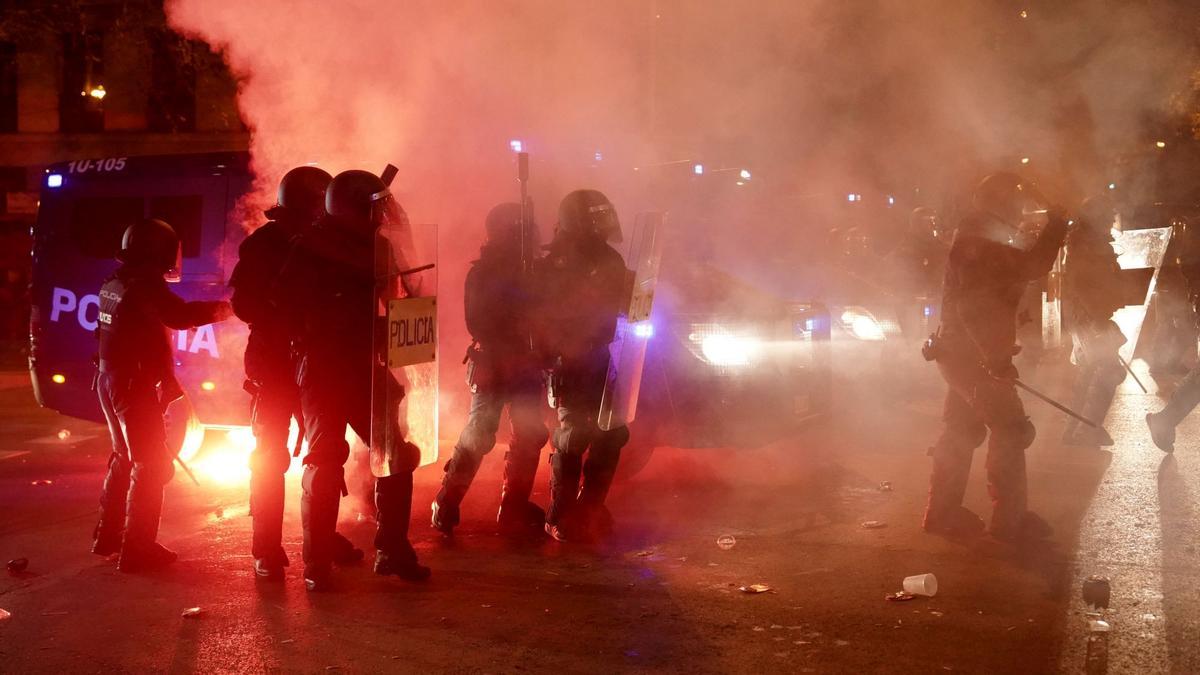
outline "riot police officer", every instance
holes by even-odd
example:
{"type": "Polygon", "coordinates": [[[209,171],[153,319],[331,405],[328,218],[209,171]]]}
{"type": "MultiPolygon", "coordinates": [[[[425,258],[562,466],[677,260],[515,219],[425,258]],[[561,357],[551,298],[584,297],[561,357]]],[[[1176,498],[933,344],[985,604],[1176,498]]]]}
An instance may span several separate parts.
{"type": "MultiPolygon", "coordinates": [[[[1123,306],[1119,263],[1112,242],[1112,228],[1116,219],[1115,207],[1105,195],[1098,195],[1084,200],[1079,212],[1079,221],[1066,238],[1066,255],[1063,270],[1063,302],[1073,343],[1073,359],[1079,367],[1074,388],[1075,403],[1085,417],[1101,425],[1111,405],[1116,390],[1127,374],[1117,351],[1126,339],[1112,319],[1113,314],[1123,306]]],[[[1070,445],[1111,446],[1114,441],[1104,429],[1084,426],[1071,417],[1064,432],[1063,443],[1070,445]]]]}
{"type": "Polygon", "coordinates": [[[496,206],[488,213],[485,224],[486,242],[466,277],[464,300],[466,325],[474,341],[469,351],[469,383],[472,393],[469,417],[446,467],[442,486],[433,503],[432,526],[448,535],[459,522],[459,507],[485,455],[493,449],[502,411],[508,405],[512,432],[509,449],[506,453],[501,503],[497,519],[502,533],[521,534],[533,528],[540,535],[545,521],[545,512],[529,500],[542,447],[548,439],[541,401],[543,380],[541,366],[531,344],[533,303],[526,267],[531,261],[536,243],[533,223],[524,223],[521,204],[507,203],[496,206]]]}
{"type": "Polygon", "coordinates": [[[1046,211],[1044,202],[1034,187],[1014,174],[998,173],[985,178],[973,194],[973,212],[961,223],[949,253],[943,289],[942,324],[935,342],[928,346],[927,357],[934,358],[947,387],[941,436],[930,450],[933,466],[924,525],[926,531],[958,535],[976,534],[983,529],[983,520],[962,505],[974,449],[988,439],[987,474],[993,509],[990,532],[999,539],[1041,538],[1050,535],[1050,526],[1027,509],[1025,451],[1032,443],[1036,434],[1013,384],[1016,332],[1015,317],[1021,296],[1030,281],[1048,273],[1066,234],[1066,220],[1056,211],[1046,211]],[[1049,221],[1027,249],[1017,248],[1019,227],[1041,212],[1049,221]]]}
{"type": "MultiPolygon", "coordinates": [[[[281,543],[284,505],[285,474],[292,460],[287,445],[292,417],[301,422],[299,394],[295,381],[295,363],[286,326],[271,299],[272,287],[284,264],[293,241],[313,224],[324,212],[325,191],[331,179],[328,173],[314,166],[300,166],[285,174],[278,187],[277,204],[266,212],[269,221],[249,235],[239,247],[239,259],[231,277],[233,309],[238,317],[251,326],[244,358],[248,389],[253,396],[251,421],[257,444],[250,458],[250,510],[253,524],[252,551],[255,573],[262,578],[279,579],[289,561],[281,543]]],[[[361,560],[364,553],[338,534],[338,561],[344,564],[361,560]]]]}
{"type": "MultiPolygon", "coordinates": [[[[367,171],[352,170],[340,173],[330,182],[325,199],[326,215],[298,238],[275,285],[276,304],[285,314],[299,356],[298,385],[308,447],[304,462],[301,503],[305,587],[314,591],[329,589],[338,547],[336,528],[340,499],[345,490],[344,467],[350,451],[345,437],[348,424],[363,441],[371,442],[373,377],[387,376],[387,386],[401,386],[381,369],[373,346],[377,300],[375,268],[378,228],[392,220],[403,222],[403,213],[380,178],[367,171]]],[[[377,520],[375,573],[417,580],[428,578],[430,569],[420,565],[408,538],[412,491],[412,472],[419,464],[420,450],[409,442],[399,442],[388,450],[391,465],[402,470],[375,481],[377,520]]],[[[398,432],[388,438],[400,439],[398,432]]]]}
{"type": "Polygon", "coordinates": [[[613,339],[622,302],[627,297],[631,276],[621,256],[608,242],[621,240],[620,224],[612,203],[600,191],[584,189],[569,193],[560,204],[558,226],[546,256],[539,263],[538,284],[543,294],[540,337],[553,361],[550,396],[560,424],[551,437],[551,501],[544,526],[548,534],[559,541],[582,538],[611,529],[611,519],[604,505],[624,445],[629,441],[629,431],[624,425],[604,432],[597,425],[609,361],[609,344],[613,339]]]}
{"type": "Polygon", "coordinates": [[[163,415],[166,406],[184,394],[174,376],[174,357],[168,329],[183,330],[226,319],[231,313],[228,302],[186,302],[167,289],[166,277],[177,279],[181,265],[181,247],[173,228],[161,220],[145,219],[125,229],[118,258],[123,263],[101,288],[97,330],[99,349],[96,388],[112,439],[113,449],[102,490],[100,517],[94,533],[93,553],[105,556],[120,552],[119,569],[124,572],[135,572],[163,567],[178,558],[175,553],[156,543],[165,486],[173,476],[173,455],[167,446],[163,415]]]}
{"type": "MultiPolygon", "coordinates": [[[[1194,366],[1179,383],[1162,410],[1147,414],[1146,419],[1153,442],[1164,452],[1173,453],[1177,425],[1200,404],[1200,366],[1194,366]]],[[[1200,323],[1200,237],[1185,220],[1174,223],[1175,232],[1172,237],[1171,247],[1174,251],[1179,274],[1186,283],[1187,299],[1192,311],[1192,320],[1200,323]]]]}

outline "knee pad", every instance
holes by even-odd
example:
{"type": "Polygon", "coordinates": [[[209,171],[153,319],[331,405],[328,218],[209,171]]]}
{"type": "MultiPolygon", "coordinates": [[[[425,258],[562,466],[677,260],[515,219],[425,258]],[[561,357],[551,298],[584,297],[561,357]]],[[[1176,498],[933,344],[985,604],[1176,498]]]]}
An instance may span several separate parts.
{"type": "Polygon", "coordinates": [[[1115,363],[1107,365],[1100,369],[1097,375],[1097,381],[1106,389],[1114,389],[1122,383],[1126,376],[1126,372],[1125,368],[1115,363]]]}
{"type": "Polygon", "coordinates": [[[602,442],[606,448],[616,451],[624,447],[628,442],[630,438],[630,433],[627,426],[623,426],[601,433],[602,442]]]}
{"type": "Polygon", "coordinates": [[[540,426],[515,429],[510,444],[510,450],[522,454],[538,453],[541,449],[548,442],[550,435],[545,426],[540,426]]]}
{"type": "Polygon", "coordinates": [[[593,435],[588,429],[577,427],[557,428],[553,434],[551,443],[555,451],[568,455],[581,456],[592,443],[593,435]]]}
{"type": "Polygon", "coordinates": [[[174,475],[174,465],[172,460],[168,459],[167,461],[141,462],[134,462],[130,474],[132,483],[145,483],[153,485],[165,485],[171,481],[174,475]]]}
{"type": "Polygon", "coordinates": [[[948,425],[934,446],[930,448],[929,455],[936,457],[956,456],[963,453],[972,451],[980,446],[986,440],[988,431],[986,426],[982,423],[958,425],[948,425]]]}
{"type": "MultiPolygon", "coordinates": [[[[393,464],[402,471],[409,472],[413,472],[419,467],[421,458],[421,451],[419,447],[410,441],[406,440],[396,443],[389,451],[394,460],[393,464]]],[[[474,459],[478,463],[479,459],[474,459]]]]}
{"type": "Polygon", "coordinates": [[[290,466],[291,456],[285,448],[278,448],[267,451],[261,451],[256,448],[250,455],[249,462],[251,473],[278,474],[285,474],[290,466]]]}
{"type": "Polygon", "coordinates": [[[1018,420],[1013,421],[1002,430],[997,430],[1004,434],[1004,444],[1012,449],[1023,451],[1032,445],[1036,437],[1036,428],[1028,417],[1023,417],[1018,420]]]}
{"type": "Polygon", "coordinates": [[[344,485],[344,466],[313,465],[306,466],[301,481],[302,493],[308,496],[335,493],[340,494],[344,485]]]}

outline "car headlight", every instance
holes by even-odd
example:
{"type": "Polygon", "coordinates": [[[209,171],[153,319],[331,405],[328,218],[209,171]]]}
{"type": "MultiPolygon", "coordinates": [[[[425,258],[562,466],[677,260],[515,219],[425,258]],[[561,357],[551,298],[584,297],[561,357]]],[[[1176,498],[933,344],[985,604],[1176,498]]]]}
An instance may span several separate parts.
{"type": "Polygon", "coordinates": [[[885,337],[884,329],[873,315],[863,307],[846,307],[840,317],[843,327],[859,340],[870,341],[883,341],[885,337]]]}
{"type": "Polygon", "coordinates": [[[753,334],[737,333],[719,325],[709,324],[696,324],[688,337],[693,347],[693,352],[709,365],[721,367],[745,366],[757,361],[763,349],[763,341],[753,334]]]}

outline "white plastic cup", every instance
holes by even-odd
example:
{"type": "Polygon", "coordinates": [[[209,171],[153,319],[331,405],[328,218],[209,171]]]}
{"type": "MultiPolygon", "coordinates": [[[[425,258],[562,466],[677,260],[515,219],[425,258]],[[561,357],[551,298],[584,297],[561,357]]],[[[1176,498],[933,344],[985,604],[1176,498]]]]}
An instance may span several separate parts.
{"type": "Polygon", "coordinates": [[[904,591],[913,595],[933,597],[936,594],[938,586],[936,577],[931,573],[910,576],[905,578],[902,586],[904,591]]]}

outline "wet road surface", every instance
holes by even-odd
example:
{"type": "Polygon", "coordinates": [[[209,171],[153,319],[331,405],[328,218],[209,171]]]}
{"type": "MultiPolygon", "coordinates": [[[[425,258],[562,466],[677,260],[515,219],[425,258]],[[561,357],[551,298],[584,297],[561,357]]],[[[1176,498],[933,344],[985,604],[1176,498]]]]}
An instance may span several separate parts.
{"type": "MultiPolygon", "coordinates": [[[[198,489],[180,476],[169,486],[161,540],[182,555],[175,568],[150,576],[127,576],[87,551],[106,450],[101,428],[38,410],[21,375],[0,375],[0,558],[28,557],[27,573],[0,576],[0,607],[13,614],[0,624],[0,672],[619,672],[1084,672],[1089,616],[1079,600],[1079,581],[1093,572],[1111,576],[1114,596],[1106,665],[1108,672],[1197,672],[1199,590],[1195,503],[1200,484],[1200,420],[1185,421],[1175,457],[1165,461],[1145,436],[1140,417],[1158,400],[1124,388],[1109,421],[1119,446],[1112,452],[1060,446],[1062,420],[1030,402],[1040,433],[1029,459],[1031,504],[1057,529],[1051,542],[1018,548],[984,538],[963,543],[926,535],[918,529],[929,465],[925,450],[937,434],[939,388],[919,387],[891,400],[857,392],[842,397],[854,401],[825,429],[760,450],[660,450],[644,471],[617,486],[609,500],[618,524],[617,536],[600,546],[508,541],[492,533],[503,447],[490,455],[464,508],[464,525],[451,543],[427,527],[428,505],[441,474],[438,465],[419,470],[413,533],[421,558],[435,570],[429,584],[413,585],[372,575],[368,565],[338,571],[336,594],[307,595],[300,580],[296,476],[290,478],[285,544],[294,559],[285,583],[259,583],[251,573],[245,489],[208,480],[198,489]],[[888,602],[904,575],[935,572],[941,586],[935,598],[888,602]],[[769,593],[745,595],[737,588],[758,582],[772,587],[769,593]],[[727,551],[715,543],[724,534],[737,540],[727,551]],[[181,618],[183,609],[199,606],[199,618],[181,618]],[[887,527],[863,529],[867,520],[883,521],[887,527]]],[[[367,549],[373,527],[347,498],[340,530],[367,549]]],[[[967,506],[987,514],[981,450],[974,468],[967,506]]],[[[544,504],[546,468],[542,467],[535,499],[544,504]]]]}

